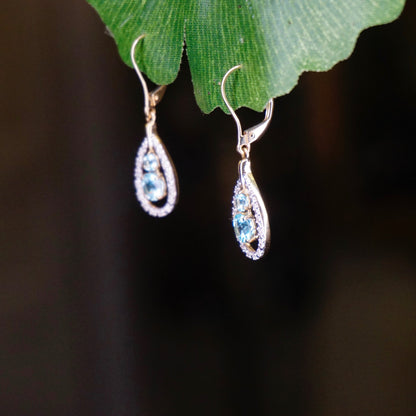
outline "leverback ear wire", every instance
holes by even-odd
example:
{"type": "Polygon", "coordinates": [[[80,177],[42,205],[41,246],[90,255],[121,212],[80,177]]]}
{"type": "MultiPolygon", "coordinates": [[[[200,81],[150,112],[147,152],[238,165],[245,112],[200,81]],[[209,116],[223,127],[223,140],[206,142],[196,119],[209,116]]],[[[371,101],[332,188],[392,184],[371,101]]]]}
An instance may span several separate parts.
{"type": "Polygon", "coordinates": [[[228,109],[236,122],[238,132],[237,145],[237,151],[241,154],[242,158],[238,165],[239,178],[234,189],[234,195],[232,201],[232,222],[236,238],[240,245],[241,249],[246,256],[252,260],[256,260],[260,258],[268,251],[270,243],[270,229],[267,211],[262,197],[251,170],[251,163],[249,157],[251,144],[262,136],[270,123],[273,109],[273,100],[269,101],[266,106],[265,117],[261,123],[242,132],[241,124],[235,112],[229,103],[225,93],[225,83],[229,75],[234,71],[242,67],[241,64],[233,67],[227,71],[222,80],[221,85],[221,91],[222,97],[228,109]]]}
{"type": "Polygon", "coordinates": [[[236,70],[242,68],[241,63],[228,70],[224,76],[221,83],[221,95],[228,109],[236,122],[238,138],[237,150],[243,158],[248,158],[250,151],[250,145],[261,137],[269,126],[272,117],[273,109],[273,99],[269,100],[266,106],[264,120],[260,123],[242,132],[241,124],[235,112],[231,106],[226,96],[225,89],[225,83],[230,74],[236,70]]]}
{"type": "Polygon", "coordinates": [[[227,71],[222,80],[221,85],[221,94],[224,101],[227,107],[235,121],[237,126],[238,135],[239,139],[242,135],[242,131],[241,124],[235,112],[231,106],[226,96],[225,89],[225,84],[227,79],[231,73],[238,69],[239,69],[243,68],[241,64],[240,64],[233,67],[227,71]]]}
{"type": "Polygon", "coordinates": [[[142,34],[134,41],[131,48],[130,53],[131,60],[137,75],[142,85],[144,93],[144,111],[147,119],[149,116],[150,107],[149,102],[150,104],[149,95],[149,91],[147,85],[141,72],[136,62],[135,57],[135,53],[137,45],[140,41],[142,39],[147,35],[143,34],[142,34]]]}
{"type": "Polygon", "coordinates": [[[144,111],[146,118],[147,123],[146,128],[149,134],[155,123],[156,119],[156,115],[155,108],[157,104],[161,101],[166,90],[166,85],[162,85],[158,87],[153,91],[149,93],[149,91],[145,80],[137,64],[135,57],[136,48],[138,44],[147,34],[141,34],[133,43],[130,52],[130,57],[136,73],[142,85],[144,94],[144,111]]]}
{"type": "Polygon", "coordinates": [[[136,47],[140,40],[144,38],[145,34],[141,34],[132,44],[130,52],[131,60],[137,75],[142,85],[144,94],[144,111],[146,118],[145,131],[146,129],[146,135],[139,148],[136,159],[135,174],[135,184],[137,197],[143,209],[152,216],[157,217],[163,217],[169,214],[177,203],[179,188],[176,170],[168,152],[157,132],[156,125],[156,106],[161,100],[166,89],[166,85],[159,86],[153,91],[149,93],[147,85],[135,59],[136,47]]]}

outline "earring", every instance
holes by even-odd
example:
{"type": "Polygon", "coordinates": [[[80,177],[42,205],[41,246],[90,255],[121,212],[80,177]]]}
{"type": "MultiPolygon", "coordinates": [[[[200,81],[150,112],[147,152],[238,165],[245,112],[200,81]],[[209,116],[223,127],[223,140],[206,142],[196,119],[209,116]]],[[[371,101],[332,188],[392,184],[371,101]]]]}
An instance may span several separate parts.
{"type": "Polygon", "coordinates": [[[130,53],[132,62],[135,70],[141,82],[144,93],[144,111],[146,119],[146,123],[145,127],[146,135],[141,144],[138,150],[135,166],[134,181],[137,198],[143,209],[150,215],[156,217],[163,217],[169,214],[174,208],[178,199],[179,188],[176,170],[168,152],[158,134],[156,127],[156,105],[161,101],[166,89],[166,85],[161,86],[149,93],[147,85],[139,68],[136,62],[135,57],[136,46],[145,35],[143,34],[133,42],[130,53]]]}
{"type": "Polygon", "coordinates": [[[238,171],[239,177],[235,186],[232,202],[232,223],[237,241],[239,242],[241,249],[246,256],[252,260],[256,260],[260,258],[268,251],[270,243],[270,229],[267,211],[261,195],[251,170],[251,163],[249,158],[250,152],[250,145],[261,137],[269,125],[271,120],[273,108],[273,99],[267,103],[264,120],[259,124],[242,132],[240,121],[228,101],[225,92],[225,83],[229,75],[234,71],[241,68],[240,64],[230,69],[224,76],[221,83],[221,91],[222,97],[228,109],[236,122],[238,132],[237,151],[241,154],[241,159],[238,165],[238,171]]]}

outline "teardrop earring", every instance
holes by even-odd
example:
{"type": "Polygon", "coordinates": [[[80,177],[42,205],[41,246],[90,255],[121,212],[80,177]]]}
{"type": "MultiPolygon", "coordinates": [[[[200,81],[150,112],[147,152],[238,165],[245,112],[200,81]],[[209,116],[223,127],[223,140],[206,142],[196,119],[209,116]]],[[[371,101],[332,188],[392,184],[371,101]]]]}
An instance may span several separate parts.
{"type": "Polygon", "coordinates": [[[230,69],[224,76],[221,83],[221,91],[222,97],[228,109],[236,122],[237,128],[237,151],[241,154],[241,159],[238,165],[238,171],[239,177],[235,186],[232,202],[232,222],[236,238],[244,254],[252,260],[256,260],[262,257],[268,251],[270,243],[270,229],[267,211],[258,187],[251,170],[251,163],[249,158],[250,152],[250,145],[261,137],[269,126],[271,120],[273,109],[273,100],[269,101],[266,106],[265,115],[263,122],[242,132],[240,121],[228,101],[225,92],[225,83],[229,75],[234,71],[241,68],[240,64],[230,69]]]}
{"type": "Polygon", "coordinates": [[[156,125],[156,105],[161,101],[166,89],[166,85],[160,86],[153,91],[149,93],[147,85],[139,68],[136,62],[135,57],[136,46],[145,35],[143,34],[136,39],[132,45],[130,54],[132,63],[142,85],[144,93],[144,111],[146,119],[146,123],[145,127],[146,135],[141,144],[138,150],[135,166],[134,182],[136,190],[136,196],[143,209],[150,215],[156,217],[163,217],[171,213],[177,203],[179,190],[177,175],[176,170],[168,152],[157,132],[156,125]]]}

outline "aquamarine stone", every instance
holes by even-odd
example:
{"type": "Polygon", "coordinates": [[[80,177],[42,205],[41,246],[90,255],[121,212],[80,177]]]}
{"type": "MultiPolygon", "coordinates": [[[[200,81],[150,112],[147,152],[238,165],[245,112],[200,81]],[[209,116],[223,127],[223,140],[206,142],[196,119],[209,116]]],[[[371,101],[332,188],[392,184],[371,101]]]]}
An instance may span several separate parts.
{"type": "Polygon", "coordinates": [[[150,172],[154,172],[158,169],[159,165],[159,161],[158,158],[155,153],[151,152],[149,152],[144,156],[143,161],[143,169],[146,171],[150,172]]]}
{"type": "Polygon", "coordinates": [[[241,243],[247,243],[251,241],[255,236],[256,232],[256,228],[254,218],[248,216],[241,213],[237,213],[234,217],[232,222],[237,240],[241,243]]]}
{"type": "Polygon", "coordinates": [[[166,196],[166,182],[163,176],[157,174],[152,172],[144,174],[142,181],[143,190],[145,195],[147,199],[153,202],[158,201],[162,199],[166,196]]]}
{"type": "Polygon", "coordinates": [[[237,210],[238,211],[243,212],[249,209],[250,203],[249,197],[244,193],[239,193],[235,198],[235,206],[237,210]]]}

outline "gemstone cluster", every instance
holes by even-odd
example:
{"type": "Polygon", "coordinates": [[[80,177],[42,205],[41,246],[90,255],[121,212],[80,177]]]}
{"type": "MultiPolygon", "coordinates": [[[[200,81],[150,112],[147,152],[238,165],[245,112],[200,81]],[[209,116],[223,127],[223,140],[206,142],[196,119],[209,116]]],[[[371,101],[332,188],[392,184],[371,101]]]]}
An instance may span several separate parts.
{"type": "Polygon", "coordinates": [[[143,176],[142,181],[142,185],[144,193],[146,197],[149,201],[156,202],[162,200],[166,195],[166,182],[163,176],[160,171],[160,164],[156,154],[151,151],[144,156],[143,161],[143,168],[146,172],[143,176]]]}
{"type": "Polygon", "coordinates": [[[241,249],[247,257],[253,260],[257,260],[263,256],[266,250],[268,219],[263,217],[265,215],[262,211],[261,206],[262,202],[261,197],[256,184],[246,175],[244,175],[245,186],[243,187],[240,179],[238,180],[234,189],[234,194],[232,202],[232,223],[236,237],[241,249]],[[252,247],[252,243],[256,243],[256,248],[252,247]]]}
{"type": "Polygon", "coordinates": [[[148,214],[157,217],[163,217],[170,213],[173,209],[177,201],[178,193],[178,187],[175,169],[163,144],[158,136],[152,136],[150,140],[146,136],[141,145],[140,145],[136,159],[134,184],[136,189],[136,196],[142,207],[148,214]]]}
{"type": "Polygon", "coordinates": [[[236,195],[234,200],[234,204],[236,211],[232,221],[234,230],[237,240],[241,243],[251,243],[256,237],[256,230],[255,221],[251,212],[250,205],[250,201],[248,195],[243,192],[236,195]]]}

